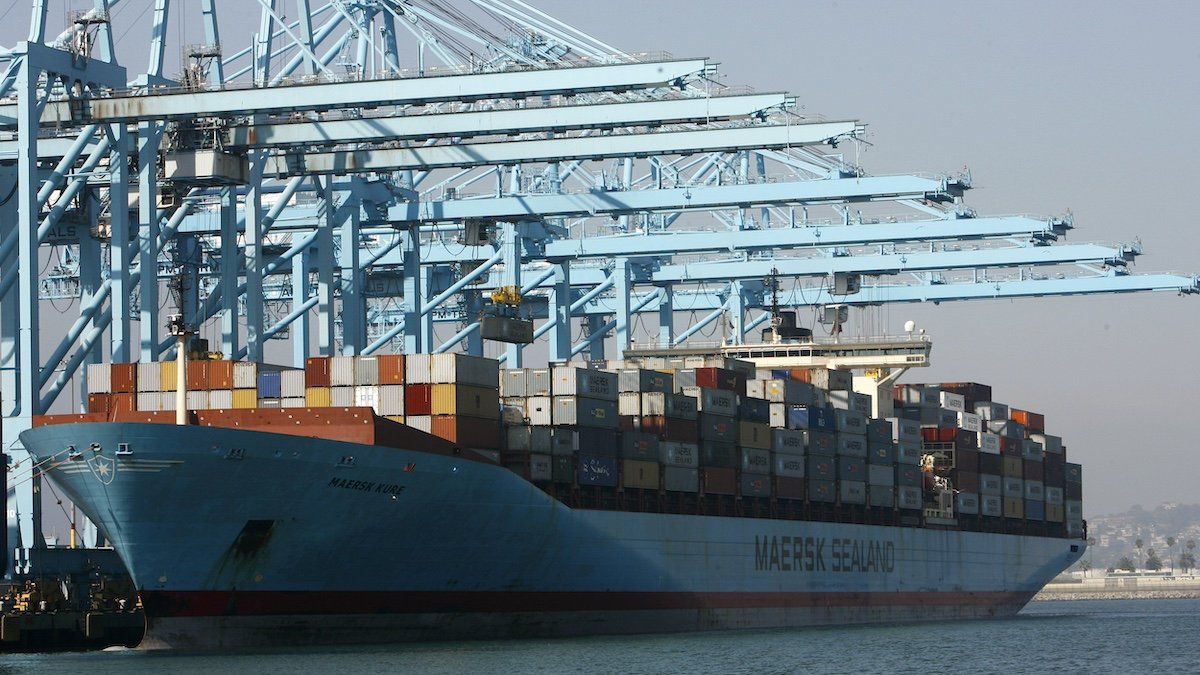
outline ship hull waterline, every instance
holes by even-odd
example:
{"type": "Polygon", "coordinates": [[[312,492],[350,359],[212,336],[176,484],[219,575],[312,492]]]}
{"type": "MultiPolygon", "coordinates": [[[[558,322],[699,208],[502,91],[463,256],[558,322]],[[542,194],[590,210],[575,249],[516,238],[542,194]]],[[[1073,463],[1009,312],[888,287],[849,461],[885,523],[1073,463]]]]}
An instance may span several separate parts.
{"type": "Polygon", "coordinates": [[[1083,556],[1080,540],[929,529],[768,519],[570,509],[503,467],[461,457],[235,429],[130,423],[44,425],[21,434],[23,442],[50,477],[98,526],[129,568],[147,611],[146,648],[215,648],[271,645],[623,634],[987,618],[1014,615],[1049,580],[1083,556]],[[85,449],[70,460],[67,447],[85,449]]]}

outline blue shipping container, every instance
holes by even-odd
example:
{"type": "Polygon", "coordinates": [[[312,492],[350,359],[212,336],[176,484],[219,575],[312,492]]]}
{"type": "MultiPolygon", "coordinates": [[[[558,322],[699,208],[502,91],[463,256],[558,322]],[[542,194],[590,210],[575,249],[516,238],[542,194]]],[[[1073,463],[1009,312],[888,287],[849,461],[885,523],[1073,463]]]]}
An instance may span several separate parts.
{"type": "Polygon", "coordinates": [[[257,389],[259,398],[281,398],[281,373],[277,371],[272,372],[260,372],[258,375],[257,389]]]}
{"type": "Polygon", "coordinates": [[[740,402],[739,407],[739,414],[741,419],[754,422],[770,423],[770,402],[764,399],[743,397],[740,402]]]}
{"type": "Polygon", "coordinates": [[[593,455],[579,454],[577,468],[577,477],[579,485],[614,487],[618,484],[619,479],[618,472],[618,460],[613,457],[605,457],[593,455]]]}

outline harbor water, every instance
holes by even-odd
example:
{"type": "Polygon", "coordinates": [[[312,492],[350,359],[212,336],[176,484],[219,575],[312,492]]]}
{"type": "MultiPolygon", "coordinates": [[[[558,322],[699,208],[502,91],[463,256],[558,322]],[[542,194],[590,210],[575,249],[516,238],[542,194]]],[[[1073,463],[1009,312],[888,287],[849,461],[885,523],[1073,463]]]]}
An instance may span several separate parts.
{"type": "Polygon", "coordinates": [[[460,673],[773,673],[1026,672],[1105,673],[1200,672],[1200,656],[1194,637],[1200,633],[1200,600],[1133,600],[1129,601],[1056,601],[1031,603],[1018,617],[1009,620],[696,634],[484,642],[468,642],[214,653],[151,653],[123,650],[81,654],[15,655],[0,657],[0,673],[35,672],[114,673],[161,672],[200,673],[460,673]]]}

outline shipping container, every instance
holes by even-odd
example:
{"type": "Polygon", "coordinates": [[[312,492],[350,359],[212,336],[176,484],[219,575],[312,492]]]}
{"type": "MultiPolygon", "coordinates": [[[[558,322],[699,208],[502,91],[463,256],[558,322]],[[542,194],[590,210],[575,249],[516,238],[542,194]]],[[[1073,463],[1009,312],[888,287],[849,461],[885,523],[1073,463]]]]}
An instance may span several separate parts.
{"type": "Polygon", "coordinates": [[[671,418],[687,420],[696,420],[698,413],[698,402],[695,398],[677,393],[656,393],[641,393],[641,415],[648,415],[663,416],[671,418]]]}
{"type": "Polygon", "coordinates": [[[867,465],[867,482],[873,486],[895,486],[895,468],[892,466],[878,465],[867,465]]]}
{"type": "Polygon", "coordinates": [[[972,493],[976,493],[980,492],[980,476],[977,472],[971,471],[953,470],[951,474],[952,487],[957,490],[972,493]]]}
{"type": "Polygon", "coordinates": [[[812,455],[818,455],[832,457],[837,455],[838,451],[838,436],[832,433],[817,431],[808,431],[808,452],[812,455]]]}
{"type": "Polygon", "coordinates": [[[887,509],[895,508],[896,503],[895,490],[894,486],[872,485],[868,485],[867,489],[868,499],[868,505],[872,507],[879,507],[887,509]]]}
{"type": "Polygon", "coordinates": [[[740,493],[742,497],[769,498],[772,492],[772,482],[769,474],[742,473],[740,480],[740,493]]]}
{"type": "MultiPolygon", "coordinates": [[[[305,398],[307,407],[329,407],[332,405],[331,388],[327,387],[307,387],[305,391],[305,398]]],[[[232,405],[232,392],[230,391],[230,408],[232,405]]],[[[218,406],[223,408],[224,406],[218,406]]]]}
{"type": "MultiPolygon", "coordinates": [[[[330,376],[330,357],[308,357],[305,362],[304,376],[306,388],[323,387],[328,387],[332,386],[330,376]]],[[[230,366],[230,388],[232,388],[232,369],[230,366]]]]}
{"type": "Polygon", "coordinates": [[[869,464],[885,466],[891,472],[891,466],[896,463],[896,446],[889,440],[881,442],[868,442],[867,447],[868,452],[867,456],[869,464]]]}
{"type": "Polygon", "coordinates": [[[776,498],[790,500],[803,500],[805,496],[805,480],[801,477],[796,477],[777,475],[774,481],[775,485],[774,489],[776,498]]]}
{"type": "Polygon", "coordinates": [[[808,456],[806,459],[806,467],[805,472],[808,478],[832,481],[836,480],[837,474],[836,460],[830,457],[808,456]]]}
{"type": "Polygon", "coordinates": [[[743,473],[762,474],[770,474],[772,469],[771,451],[765,449],[742,447],[740,453],[740,468],[743,473]]]}
{"type": "Polygon", "coordinates": [[[357,386],[378,386],[380,383],[380,375],[379,362],[377,357],[369,356],[358,356],[354,358],[354,384],[357,386]]]}
{"type": "Polygon", "coordinates": [[[941,390],[960,395],[964,398],[965,411],[973,411],[978,403],[991,401],[992,395],[992,387],[982,384],[971,382],[953,382],[951,383],[941,383],[938,385],[941,390]]]}
{"type": "Polygon", "coordinates": [[[865,437],[867,417],[857,411],[834,409],[833,411],[834,429],[840,434],[853,434],[865,437]]]}
{"type": "Polygon", "coordinates": [[[700,469],[702,487],[704,494],[729,495],[736,495],[738,485],[736,471],[732,468],[706,467],[700,469]]]}
{"type": "Polygon", "coordinates": [[[671,441],[662,441],[659,445],[659,458],[661,463],[668,466],[690,468],[699,467],[699,449],[697,445],[692,443],[682,443],[671,441]]]}
{"type": "Polygon", "coordinates": [[[574,483],[575,478],[575,460],[573,456],[551,456],[552,475],[551,479],[553,483],[568,484],[574,483]]]}
{"type": "Polygon", "coordinates": [[[739,433],[738,444],[746,448],[752,448],[766,450],[770,450],[772,445],[772,430],[768,425],[761,423],[742,420],[738,423],[739,433]]]}
{"type": "Polygon", "coordinates": [[[378,363],[378,384],[383,385],[402,385],[406,383],[405,355],[401,354],[393,354],[389,355],[381,355],[377,357],[378,363]]]}
{"type": "MultiPolygon", "coordinates": [[[[303,397],[305,394],[305,370],[288,370],[280,371],[279,375],[280,385],[280,398],[290,398],[303,397]]],[[[210,382],[215,368],[210,367],[210,382]]],[[[213,362],[213,366],[221,362],[213,362]]]]}
{"type": "Polygon", "coordinates": [[[840,433],[837,436],[837,449],[836,454],[840,457],[844,457],[865,458],[868,454],[866,441],[864,436],[848,435],[840,433]]]}
{"type": "Polygon", "coordinates": [[[1024,479],[1024,498],[1028,501],[1037,501],[1041,502],[1045,500],[1044,487],[1041,481],[1024,479]]]}
{"type": "Polygon", "coordinates": [[[234,389],[232,397],[232,407],[235,409],[252,409],[256,408],[258,399],[256,389],[251,388],[249,389],[234,389]]]}
{"type": "Polygon", "coordinates": [[[553,399],[553,408],[552,417],[554,425],[568,425],[599,428],[616,429],[618,425],[618,412],[615,400],[605,400],[581,396],[561,396],[555,395],[553,399]]]}
{"type": "Polygon", "coordinates": [[[526,462],[510,463],[506,462],[505,466],[527,480],[534,482],[547,482],[553,479],[553,465],[550,456],[542,454],[528,454],[526,462]]]}
{"type": "MultiPolygon", "coordinates": [[[[280,400],[280,408],[302,408],[307,407],[306,397],[303,396],[299,397],[285,397],[280,400]]],[[[399,417],[401,418],[393,421],[403,422],[402,416],[389,416],[389,420],[394,417],[399,417]]],[[[210,402],[212,399],[210,391],[210,402]]]]}
{"type": "MultiPolygon", "coordinates": [[[[232,390],[234,387],[234,362],[226,360],[219,360],[208,362],[208,385],[210,390],[232,390]]],[[[160,371],[157,381],[161,389],[161,373],[160,371]]],[[[303,374],[301,377],[303,389],[303,374]]],[[[296,395],[302,395],[302,388],[301,393],[296,395]]]]}
{"type": "Polygon", "coordinates": [[[942,391],[940,395],[940,407],[947,410],[953,411],[956,413],[961,413],[965,411],[965,400],[964,396],[950,392],[942,391]]]}
{"type": "Polygon", "coordinates": [[[701,387],[726,390],[744,396],[746,392],[746,375],[733,370],[714,367],[704,367],[702,368],[678,370],[675,377],[675,386],[679,388],[696,386],[701,387]]]}
{"type": "Polygon", "coordinates": [[[652,490],[658,490],[660,482],[660,465],[656,462],[631,459],[623,459],[621,466],[621,485],[626,488],[652,490]]]}
{"type": "Polygon", "coordinates": [[[566,427],[555,427],[543,426],[534,428],[547,430],[550,436],[551,450],[551,454],[559,456],[573,455],[580,449],[578,430],[566,427]]]}
{"type": "Polygon", "coordinates": [[[657,462],[659,451],[659,441],[658,437],[650,434],[638,432],[623,432],[620,436],[621,451],[620,456],[624,458],[657,462]]]}
{"type": "Polygon", "coordinates": [[[922,472],[919,467],[910,465],[897,465],[896,470],[896,485],[899,487],[910,487],[921,488],[923,483],[922,478],[922,472]]]}
{"type": "Polygon", "coordinates": [[[915,442],[919,443],[922,440],[920,422],[917,420],[913,420],[900,417],[895,417],[885,420],[891,423],[892,429],[892,434],[891,439],[896,442],[915,442]]]}
{"type": "Polygon", "coordinates": [[[496,420],[454,415],[434,415],[431,420],[430,433],[446,440],[464,447],[477,448],[495,450],[500,448],[500,426],[496,420]]]}
{"type": "Polygon", "coordinates": [[[404,386],[395,384],[389,384],[376,387],[365,387],[375,391],[375,402],[373,406],[379,415],[388,416],[401,416],[405,414],[404,386]]]}
{"type": "Polygon", "coordinates": [[[430,384],[451,384],[479,386],[499,390],[499,363],[494,359],[455,353],[430,354],[430,384]]]}
{"type": "Polygon", "coordinates": [[[622,392],[637,392],[670,393],[674,391],[674,375],[660,371],[638,368],[636,369],[623,369],[618,372],[618,389],[622,392]]]}
{"type": "Polygon", "coordinates": [[[1003,517],[1003,498],[998,495],[980,495],[980,511],[982,515],[992,517],[1003,517]]]}
{"type": "Polygon", "coordinates": [[[160,389],[165,392],[177,390],[177,363],[174,361],[165,361],[159,363],[160,375],[160,389]]]}
{"type": "Polygon", "coordinates": [[[855,457],[839,457],[836,459],[837,469],[837,478],[841,481],[867,481],[867,466],[863,458],[855,457]]]}
{"type": "Polygon", "coordinates": [[[738,407],[738,415],[742,420],[760,423],[769,426],[771,418],[770,412],[772,404],[764,399],[754,398],[747,396],[740,399],[738,407]]]}
{"type": "Polygon", "coordinates": [[[1020,498],[1003,497],[1003,514],[1005,518],[1016,519],[1024,519],[1024,500],[1020,498]]]}
{"type": "Polygon", "coordinates": [[[705,413],[699,413],[697,424],[699,439],[730,443],[736,443],[739,435],[739,426],[736,420],[725,416],[705,413]]]}
{"type": "Polygon", "coordinates": [[[736,468],[740,462],[737,446],[732,443],[726,443],[714,441],[706,441],[702,440],[699,444],[700,467],[736,468]]]}
{"type": "Polygon", "coordinates": [[[504,432],[505,446],[506,450],[548,454],[552,454],[550,427],[537,427],[520,425],[507,427],[504,432]]]}
{"type": "Polygon", "coordinates": [[[777,452],[773,454],[773,473],[776,475],[797,478],[803,478],[805,475],[805,461],[803,455],[777,452]]]}
{"type": "Polygon", "coordinates": [[[552,373],[553,381],[553,395],[557,397],[562,396],[575,396],[586,397],[597,400],[617,402],[619,390],[617,374],[605,371],[587,369],[570,366],[555,366],[552,373]]]}
{"type": "Polygon", "coordinates": [[[260,370],[259,364],[254,362],[238,361],[233,363],[233,387],[235,390],[242,389],[256,389],[258,381],[258,374],[260,370]]]}
{"type": "Polygon", "coordinates": [[[971,433],[978,434],[981,430],[981,421],[979,417],[973,413],[963,412],[958,412],[958,427],[971,433]]]}
{"type": "MultiPolygon", "coordinates": [[[[209,399],[210,409],[233,409],[233,389],[220,389],[209,391],[209,399]]],[[[169,409],[174,409],[176,392],[163,392],[164,410],[169,409]]],[[[318,406],[307,403],[307,391],[306,394],[306,404],[312,407],[329,407],[328,388],[322,390],[326,392],[325,397],[325,404],[318,406]]]]}
{"type": "Polygon", "coordinates": [[[993,474],[998,476],[1003,474],[1003,460],[1002,456],[994,454],[981,452],[980,457],[980,472],[983,473],[993,474]]]}
{"type": "Polygon", "coordinates": [[[1045,505],[1043,501],[1039,500],[1030,500],[1026,499],[1024,503],[1024,515],[1027,520],[1040,521],[1045,521],[1045,505]]]}
{"type": "Polygon", "coordinates": [[[455,415],[477,417],[487,419],[499,419],[499,407],[498,390],[494,388],[457,384],[433,384],[431,388],[431,415],[455,415]]]}
{"type": "Polygon", "coordinates": [[[866,483],[862,481],[848,480],[841,480],[838,482],[839,490],[839,501],[842,504],[855,505],[865,505],[867,492],[866,483]]]}
{"type": "Polygon", "coordinates": [[[771,449],[776,452],[782,452],[803,455],[807,449],[808,441],[808,432],[800,430],[776,429],[771,430],[772,438],[771,449]]]}
{"type": "MultiPolygon", "coordinates": [[[[186,406],[188,410],[206,410],[210,408],[209,393],[207,390],[199,390],[195,391],[186,391],[186,406]]],[[[258,407],[257,405],[249,407],[258,407]]]]}
{"type": "MultiPolygon", "coordinates": [[[[347,387],[354,386],[355,382],[355,356],[334,356],[329,359],[330,373],[330,384],[334,387],[347,387]]],[[[235,381],[237,376],[235,365],[235,381]]]]}
{"type": "Polygon", "coordinates": [[[349,386],[330,387],[331,397],[331,405],[335,407],[351,407],[356,405],[357,398],[354,387],[349,386]]]}
{"type": "Polygon", "coordinates": [[[1064,502],[1064,492],[1063,488],[1054,486],[1046,485],[1044,488],[1045,500],[1047,504],[1062,505],[1064,502]]]}
{"type": "Polygon", "coordinates": [[[980,431],[978,435],[978,443],[979,449],[983,452],[991,454],[1000,454],[1001,450],[1001,437],[995,434],[980,431]]]}
{"type": "MultiPolygon", "coordinates": [[[[136,363],[136,384],[138,392],[157,392],[161,391],[161,368],[159,362],[136,363]]],[[[88,391],[98,393],[110,393],[108,392],[95,392],[91,379],[91,366],[89,366],[88,377],[88,391]]],[[[111,380],[109,380],[109,387],[111,390],[111,380]]]]}
{"type": "Polygon", "coordinates": [[[658,436],[663,440],[690,443],[696,443],[699,439],[697,423],[693,421],[668,417],[647,415],[642,417],[641,424],[641,430],[658,436]]]}
{"type": "Polygon", "coordinates": [[[576,431],[579,451],[583,453],[615,457],[619,455],[621,447],[620,433],[615,430],[589,427],[578,427],[576,431]]]}
{"type": "Polygon", "coordinates": [[[1044,452],[1057,455],[1063,454],[1062,437],[1040,433],[1030,433],[1031,441],[1038,443],[1042,446],[1044,452]]]}
{"type": "Polygon", "coordinates": [[[680,466],[665,466],[662,471],[663,479],[663,489],[672,492],[681,492],[694,493],[699,491],[699,469],[680,466]]]}
{"type": "Polygon", "coordinates": [[[764,399],[770,402],[803,405],[812,405],[814,401],[814,387],[806,383],[785,379],[766,379],[766,380],[747,381],[747,396],[764,399]]]}
{"type": "Polygon", "coordinates": [[[405,365],[405,385],[422,384],[432,384],[431,354],[406,354],[405,365]]]}
{"type": "Polygon", "coordinates": [[[979,476],[980,490],[981,495],[999,496],[1003,496],[1003,485],[1001,476],[993,474],[981,473],[979,476]]]}
{"type": "MultiPolygon", "coordinates": [[[[277,371],[265,371],[258,374],[257,390],[259,398],[282,398],[282,381],[281,372],[277,371]]],[[[189,372],[189,388],[192,388],[191,377],[191,372],[189,372]]],[[[205,369],[205,378],[207,381],[207,369],[205,369]]]]}
{"type": "Polygon", "coordinates": [[[1005,476],[1002,480],[1003,494],[1004,498],[1020,499],[1024,499],[1024,483],[1022,479],[1014,478],[1005,476]]]}
{"type": "Polygon", "coordinates": [[[823,480],[810,477],[807,481],[806,490],[809,501],[817,503],[835,503],[837,498],[837,484],[831,480],[823,480]]]}
{"type": "MultiPolygon", "coordinates": [[[[148,411],[150,412],[162,410],[162,397],[161,392],[154,391],[150,392],[139,392],[136,396],[136,406],[138,411],[148,411]]],[[[89,394],[88,412],[108,413],[109,403],[106,394],[89,394]],[[103,396],[103,402],[101,406],[99,398],[103,396]]]]}
{"type": "Polygon", "coordinates": [[[857,392],[836,390],[828,392],[827,397],[829,405],[836,409],[853,411],[869,417],[871,413],[871,397],[857,392]]]}
{"type": "Polygon", "coordinates": [[[1009,420],[1009,409],[1006,405],[989,401],[982,401],[975,404],[974,409],[975,413],[985,422],[1009,420]]]}
{"type": "Polygon", "coordinates": [[[1022,459],[1018,457],[1002,456],[1002,474],[1004,477],[1019,478],[1024,475],[1022,459]]]}
{"type": "Polygon", "coordinates": [[[680,389],[683,395],[695,398],[698,403],[699,412],[728,417],[735,417],[738,412],[738,397],[736,393],[727,390],[703,387],[684,387],[680,389]]]}
{"type": "Polygon", "coordinates": [[[817,388],[829,391],[847,391],[853,389],[853,376],[849,371],[835,370],[823,368],[812,368],[810,369],[792,369],[790,373],[792,379],[811,384],[817,388]]]}
{"type": "Polygon", "coordinates": [[[526,369],[526,385],[529,396],[552,396],[552,371],[549,369],[526,369]]]}
{"type": "Polygon", "coordinates": [[[912,486],[898,485],[896,488],[897,508],[904,510],[919,510],[923,508],[923,501],[921,488],[912,486]]]}
{"type": "Polygon", "coordinates": [[[896,457],[897,464],[911,465],[915,466],[920,464],[924,453],[920,443],[902,442],[898,442],[895,447],[896,457]]]}
{"type": "Polygon", "coordinates": [[[428,433],[432,433],[433,420],[431,416],[427,415],[412,415],[406,414],[404,417],[404,423],[410,427],[428,433]]]}
{"type": "Polygon", "coordinates": [[[1044,507],[1045,515],[1045,520],[1048,522],[1060,523],[1064,522],[1065,518],[1064,506],[1061,504],[1052,504],[1047,502],[1044,507]]]}
{"type": "Polygon", "coordinates": [[[980,497],[977,493],[961,492],[955,493],[955,512],[960,514],[973,515],[979,514],[980,508],[980,497]]]}
{"type": "Polygon", "coordinates": [[[868,419],[866,434],[869,443],[873,444],[890,445],[893,441],[893,430],[891,422],[885,419],[868,419]]]}

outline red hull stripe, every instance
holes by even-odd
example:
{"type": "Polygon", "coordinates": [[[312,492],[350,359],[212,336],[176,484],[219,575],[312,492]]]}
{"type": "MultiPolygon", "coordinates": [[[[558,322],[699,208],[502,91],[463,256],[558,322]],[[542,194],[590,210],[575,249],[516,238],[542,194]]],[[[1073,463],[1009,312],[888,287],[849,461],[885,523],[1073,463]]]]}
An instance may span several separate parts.
{"type": "Polygon", "coordinates": [[[997,606],[1025,604],[1034,592],[937,592],[755,593],[739,592],[717,593],[655,592],[409,592],[167,591],[147,590],[140,593],[147,613],[151,617],[355,614],[471,613],[726,609],[774,608],[875,607],[997,606]]]}

